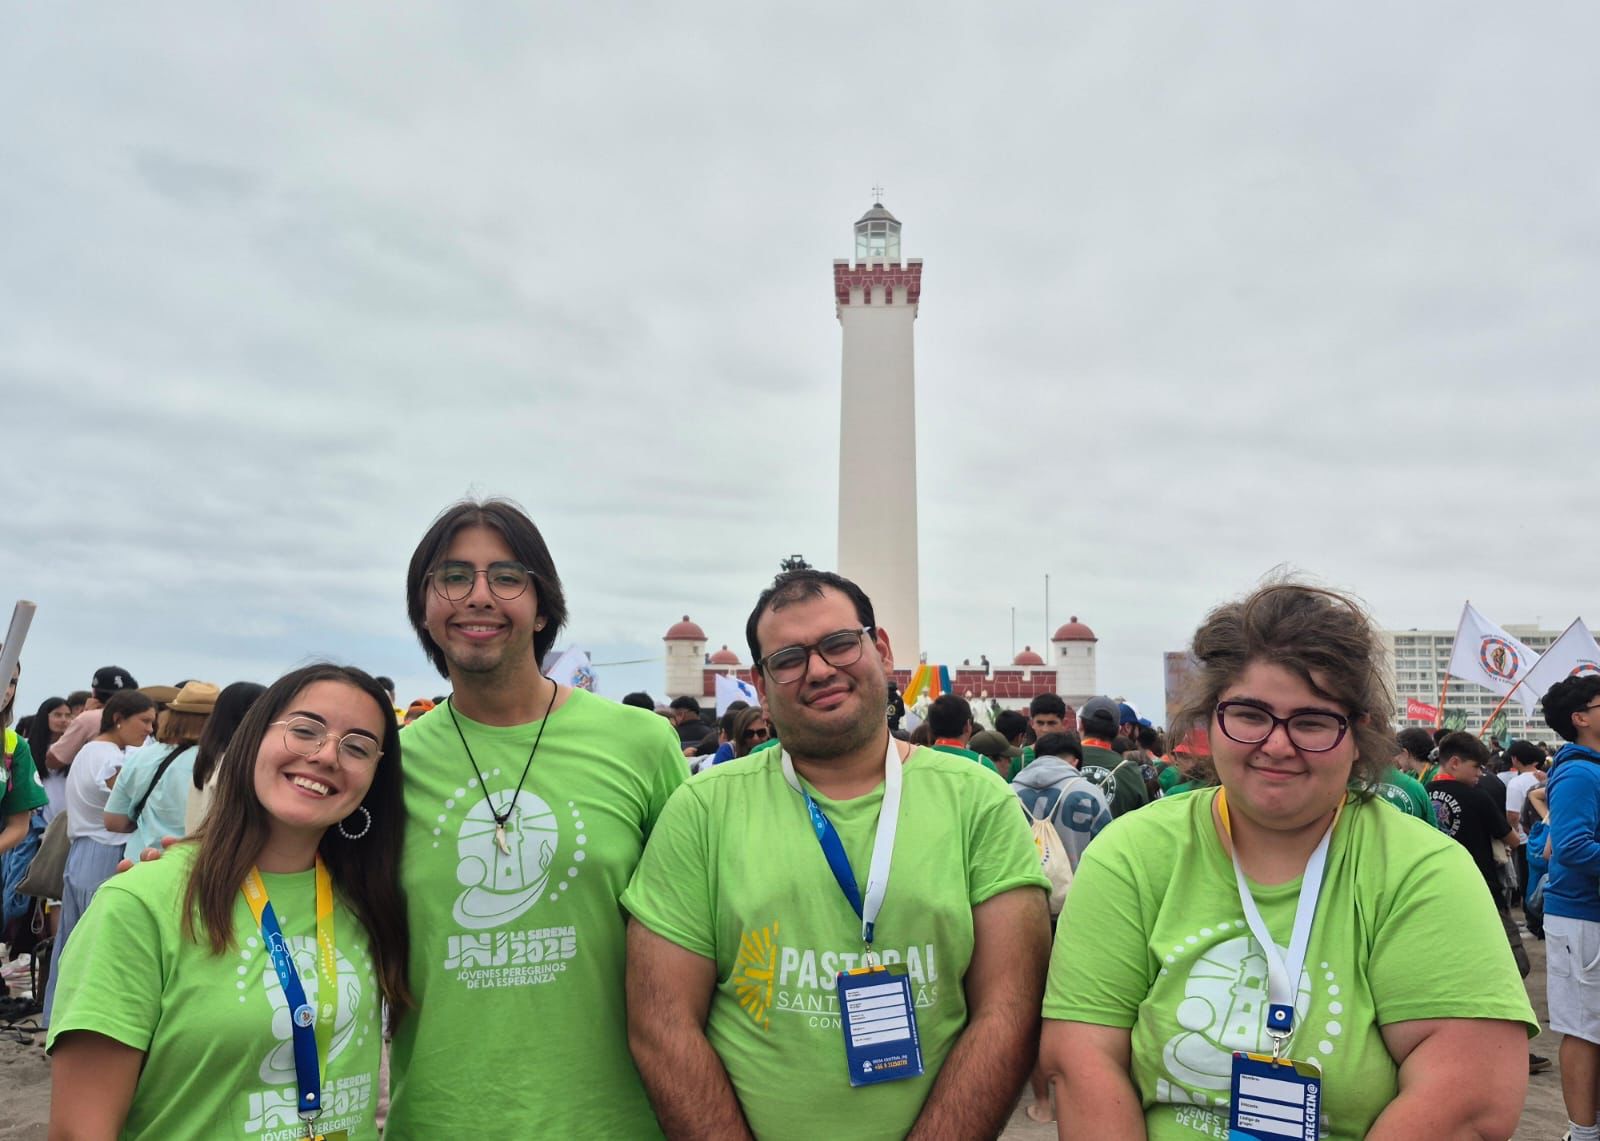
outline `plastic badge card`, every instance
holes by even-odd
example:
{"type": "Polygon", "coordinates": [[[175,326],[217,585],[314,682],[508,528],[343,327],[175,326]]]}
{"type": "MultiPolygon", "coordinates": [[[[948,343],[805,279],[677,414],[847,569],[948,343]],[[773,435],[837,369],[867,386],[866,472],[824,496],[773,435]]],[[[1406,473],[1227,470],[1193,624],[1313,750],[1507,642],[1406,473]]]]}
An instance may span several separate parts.
{"type": "Polygon", "coordinates": [[[1318,1141],[1321,1095],[1321,1072],[1313,1063],[1274,1059],[1269,1055],[1234,1052],[1232,1065],[1231,1102],[1229,1114],[1229,1141],[1279,1141],[1288,1137],[1300,1141],[1318,1141]]]}
{"type": "Polygon", "coordinates": [[[924,1069],[909,978],[903,963],[841,972],[836,981],[851,1086],[860,1086],[921,1076],[924,1069]]]}

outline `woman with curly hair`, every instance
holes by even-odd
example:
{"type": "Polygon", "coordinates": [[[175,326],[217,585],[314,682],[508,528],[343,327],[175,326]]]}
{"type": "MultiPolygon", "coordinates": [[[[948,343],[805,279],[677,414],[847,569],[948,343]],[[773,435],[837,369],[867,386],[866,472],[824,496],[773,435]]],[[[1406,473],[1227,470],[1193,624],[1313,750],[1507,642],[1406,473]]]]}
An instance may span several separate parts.
{"type": "Polygon", "coordinates": [[[1168,1139],[1223,1136],[1254,1113],[1297,1135],[1338,1138],[1508,1137],[1516,1125],[1526,1089],[1526,1036],[1538,1029],[1482,877],[1460,844],[1373,796],[1372,785],[1394,751],[1378,635],[1356,602],[1332,591],[1281,581],[1213,610],[1194,635],[1197,681],[1171,732],[1179,740],[1194,726],[1204,728],[1218,784],[1153,804],[1116,821],[1085,852],[1059,925],[1044,1006],[1042,1065],[1058,1086],[1060,1138],[1168,1139]],[[1303,1087],[1320,1071],[1320,1091],[1293,1104],[1273,1104],[1273,1093],[1303,1087]],[[1472,964],[1473,984],[1431,966],[1446,952],[1451,962],[1472,964]]]}

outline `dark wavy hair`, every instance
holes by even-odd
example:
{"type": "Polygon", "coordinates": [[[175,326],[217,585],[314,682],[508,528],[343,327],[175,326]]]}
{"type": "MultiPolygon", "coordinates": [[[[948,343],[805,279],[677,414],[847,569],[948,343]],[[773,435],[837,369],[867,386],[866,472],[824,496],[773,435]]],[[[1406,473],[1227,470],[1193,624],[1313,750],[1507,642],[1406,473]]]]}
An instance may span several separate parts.
{"type": "Polygon", "coordinates": [[[426,607],[427,577],[444,555],[457,533],[466,527],[479,526],[490,528],[501,536],[517,561],[530,572],[537,599],[537,616],[546,619],[544,628],[534,633],[533,650],[536,666],[543,661],[567,621],[567,610],[561,581],[544,538],[529,516],[516,504],[505,498],[482,500],[464,499],[446,508],[435,519],[413,552],[406,575],[406,606],[411,625],[427,657],[442,676],[448,677],[447,659],[426,628],[426,607]]]}
{"type": "Polygon", "coordinates": [[[1592,704],[1596,697],[1600,697],[1600,675],[1586,674],[1575,676],[1569,676],[1551,687],[1542,698],[1544,720],[1549,727],[1568,742],[1576,742],[1577,734],[1572,722],[1572,715],[1592,704]]]}
{"type": "Polygon", "coordinates": [[[756,632],[760,617],[768,610],[778,610],[790,604],[822,596],[824,588],[831,588],[845,595],[851,601],[860,625],[876,629],[874,612],[870,599],[857,584],[835,573],[808,568],[778,574],[768,588],[761,593],[746,622],[746,635],[753,662],[759,663],[763,656],[756,632]]]}
{"type": "Polygon", "coordinates": [[[346,839],[336,826],[325,831],[318,848],[336,890],[367,932],[382,994],[390,1005],[390,1029],[413,1001],[407,980],[410,932],[399,877],[404,826],[401,749],[394,711],[386,692],[365,671],[320,662],[291,672],[270,685],[250,706],[217,766],[217,784],[209,812],[194,838],[199,846],[184,899],[184,934],[195,942],[207,942],[213,954],[224,954],[235,942],[234,910],[241,888],[268,838],[270,817],[254,791],[257,756],[273,724],[302,690],[316,682],[338,682],[359,689],[380,709],[384,728],[381,751],[371,786],[361,804],[371,815],[370,832],[358,840],[346,839]]]}
{"type": "Polygon", "coordinates": [[[51,697],[43,700],[34,716],[34,720],[27,738],[40,779],[50,775],[46,763],[46,753],[53,740],[49,726],[49,716],[55,710],[68,705],[67,701],[60,697],[51,697]]]}
{"type": "Polygon", "coordinates": [[[1369,795],[1396,749],[1387,729],[1393,718],[1393,700],[1381,671],[1382,651],[1378,633],[1364,609],[1349,595],[1292,581],[1279,581],[1263,586],[1245,598],[1223,604],[1211,611],[1195,633],[1191,650],[1200,665],[1171,728],[1172,740],[1181,740],[1194,727],[1208,730],[1220,694],[1253,663],[1268,663],[1286,669],[1322,697],[1346,709],[1357,751],[1350,782],[1369,795]]]}

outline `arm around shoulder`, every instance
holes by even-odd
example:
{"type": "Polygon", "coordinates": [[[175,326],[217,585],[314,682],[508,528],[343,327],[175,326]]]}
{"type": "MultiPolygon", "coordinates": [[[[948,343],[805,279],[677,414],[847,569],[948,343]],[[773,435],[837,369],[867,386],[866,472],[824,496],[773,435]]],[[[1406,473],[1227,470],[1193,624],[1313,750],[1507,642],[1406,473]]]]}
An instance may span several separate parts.
{"type": "Polygon", "coordinates": [[[748,1138],[752,1136],[726,1071],[706,1037],[704,1027],[716,983],[716,961],[690,951],[655,933],[634,917],[628,923],[626,983],[629,1045],[661,1126],[667,1138],[748,1138]]]}

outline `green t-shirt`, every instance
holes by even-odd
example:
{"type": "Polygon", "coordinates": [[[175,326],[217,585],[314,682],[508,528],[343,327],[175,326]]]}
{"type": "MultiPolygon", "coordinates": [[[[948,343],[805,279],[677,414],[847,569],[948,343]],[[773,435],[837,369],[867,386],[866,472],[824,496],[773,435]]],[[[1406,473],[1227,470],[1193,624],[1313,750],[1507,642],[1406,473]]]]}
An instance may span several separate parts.
{"type": "MultiPolygon", "coordinates": [[[[1142,1099],[1150,1141],[1225,1136],[1232,1050],[1267,1051],[1265,963],[1244,922],[1232,866],[1212,825],[1213,790],[1158,802],[1109,826],[1085,853],[1059,925],[1044,1006],[1044,1017],[1131,1029],[1132,1079],[1142,1099]]],[[[1322,1067],[1325,1138],[1361,1139],[1397,1091],[1397,1069],[1378,1031],[1383,1024],[1434,1018],[1505,1019],[1539,1030],[1498,919],[1470,857],[1446,835],[1416,825],[1372,801],[1347,806],[1332,839],[1323,889],[1296,998],[1298,1030],[1288,1049],[1293,1058],[1314,1060],[1322,1067]],[[1453,961],[1476,964],[1470,988],[1450,973],[1427,969],[1447,946],[1453,961]]],[[[1252,890],[1273,939],[1287,947],[1301,884],[1299,880],[1252,890]]]]}
{"type": "MultiPolygon", "coordinates": [[[[94,1031],[146,1053],[122,1139],[197,1137],[284,1141],[305,1136],[296,1112],[297,1092],[290,1011],[259,930],[241,892],[234,907],[234,948],[219,955],[183,936],[179,918],[182,899],[198,847],[188,843],[103,883],[77,925],[64,955],[47,1043],[52,1048],[67,1031],[94,1031]]],[[[322,1060],[324,1113],[317,1123],[321,1131],[347,1130],[352,1141],[377,1141],[375,1119],[381,1044],[381,999],[365,929],[336,895],[334,919],[339,1000],[328,1057],[322,1060]]],[[[262,877],[310,1003],[317,1004],[314,871],[262,877]]]]}
{"type": "MultiPolygon", "coordinates": [[[[832,877],[801,798],[784,780],[779,755],[769,752],[721,765],[682,788],[670,801],[622,904],[649,929],[716,964],[718,981],[706,1024],[707,1037],[725,1066],[752,1129],[761,1139],[902,1137],[911,1129],[944,1059],[967,1022],[963,982],[973,951],[972,906],[1009,889],[1046,886],[1029,830],[1009,785],[963,759],[921,747],[906,759],[899,828],[885,901],[877,923],[876,948],[886,963],[906,963],[914,993],[925,1072],[921,1077],[854,1089],[849,1084],[835,985],[836,973],[857,965],[862,951],[861,922],[832,877]]],[[[883,792],[881,786],[866,796],[837,802],[810,791],[839,834],[863,891],[883,792]]]]}
{"type": "Polygon", "coordinates": [[[575,690],[553,713],[530,766],[529,755],[542,722],[495,728],[455,715],[498,811],[509,808],[525,766],[528,772],[505,836],[512,853],[504,856],[496,843],[494,819],[446,704],[430,711],[402,731],[408,824],[402,876],[411,928],[411,985],[420,1007],[404,1018],[393,1045],[394,1100],[385,1135],[396,1141],[443,1136],[651,1138],[660,1132],[628,1049],[624,997],[625,917],[618,904],[658,815],[688,771],[675,731],[658,715],[575,690]]]}
{"type": "Polygon", "coordinates": [[[35,764],[28,742],[9,728],[4,730],[4,752],[10,754],[10,760],[0,778],[0,825],[4,824],[4,818],[15,814],[30,812],[48,803],[48,797],[38,778],[35,764]]]}
{"type": "Polygon", "coordinates": [[[936,751],[965,758],[998,775],[999,771],[991,759],[975,751],[952,745],[935,744],[930,747],[936,751]]]}
{"type": "Polygon", "coordinates": [[[1181,769],[1175,764],[1165,761],[1158,761],[1156,765],[1158,776],[1158,785],[1164,793],[1168,793],[1179,784],[1186,783],[1181,769]]]}
{"type": "Polygon", "coordinates": [[[1408,815],[1426,821],[1430,826],[1437,827],[1437,817],[1431,799],[1425,789],[1415,778],[1392,765],[1385,769],[1375,790],[1379,797],[1408,815]]]}

